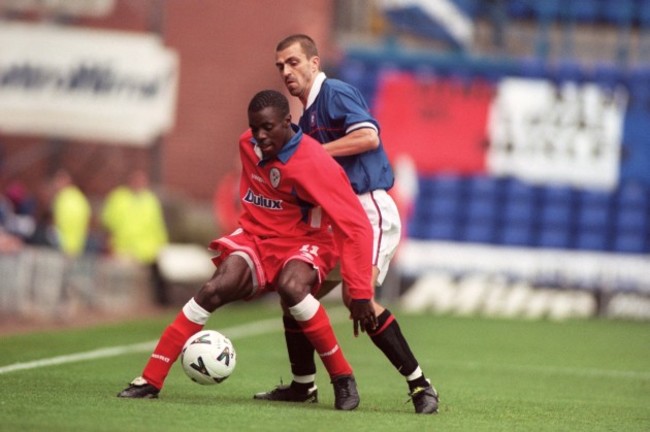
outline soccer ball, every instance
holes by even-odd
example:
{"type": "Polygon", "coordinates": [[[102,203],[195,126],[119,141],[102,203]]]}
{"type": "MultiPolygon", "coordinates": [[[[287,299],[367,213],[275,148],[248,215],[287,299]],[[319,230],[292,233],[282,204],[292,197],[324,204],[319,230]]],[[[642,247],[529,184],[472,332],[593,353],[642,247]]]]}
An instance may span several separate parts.
{"type": "Polygon", "coordinates": [[[232,374],[236,364],[236,353],[231,341],[219,332],[212,330],[203,330],[190,337],[186,342],[182,350],[181,357],[181,361],[182,367],[187,376],[195,382],[204,385],[208,385],[221,383],[232,374]]]}

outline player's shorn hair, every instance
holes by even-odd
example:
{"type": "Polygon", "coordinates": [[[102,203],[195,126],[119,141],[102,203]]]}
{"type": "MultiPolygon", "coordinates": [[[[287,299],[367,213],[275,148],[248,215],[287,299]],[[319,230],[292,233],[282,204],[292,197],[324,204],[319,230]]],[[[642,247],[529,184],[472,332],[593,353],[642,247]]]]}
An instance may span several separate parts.
{"type": "Polygon", "coordinates": [[[277,44],[276,48],[276,52],[282,51],[290,46],[295,43],[299,43],[308,60],[315,56],[319,56],[318,50],[316,44],[312,38],[307,35],[303,34],[294,34],[285,38],[277,44]]]}
{"type": "Polygon", "coordinates": [[[267,107],[273,107],[279,109],[282,115],[285,116],[289,114],[290,110],[287,98],[279,92],[274,90],[264,90],[257,93],[250,102],[248,108],[248,112],[253,113],[258,112],[267,107]]]}

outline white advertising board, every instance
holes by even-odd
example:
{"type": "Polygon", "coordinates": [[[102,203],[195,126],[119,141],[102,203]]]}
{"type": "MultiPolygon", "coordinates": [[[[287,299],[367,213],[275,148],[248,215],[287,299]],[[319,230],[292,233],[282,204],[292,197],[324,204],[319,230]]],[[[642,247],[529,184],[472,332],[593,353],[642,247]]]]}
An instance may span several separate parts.
{"type": "Polygon", "coordinates": [[[557,183],[589,188],[608,189],[615,187],[618,181],[624,118],[628,95],[623,89],[607,90],[590,83],[582,84],[568,83],[558,86],[548,80],[509,78],[501,81],[490,110],[488,129],[490,144],[487,159],[488,171],[495,175],[511,175],[535,183],[550,184],[557,183]]]}
{"type": "Polygon", "coordinates": [[[0,27],[0,132],[7,134],[44,136],[141,146],[149,145],[159,136],[170,130],[174,123],[178,75],[178,59],[175,52],[165,47],[157,36],[145,33],[122,32],[43,25],[3,23],[0,27]]]}

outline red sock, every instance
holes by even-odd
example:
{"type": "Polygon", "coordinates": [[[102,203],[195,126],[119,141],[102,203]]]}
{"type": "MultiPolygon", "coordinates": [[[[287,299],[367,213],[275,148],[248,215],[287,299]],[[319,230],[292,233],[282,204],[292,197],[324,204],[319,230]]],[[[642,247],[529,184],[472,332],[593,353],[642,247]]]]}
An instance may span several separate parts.
{"type": "Polygon", "coordinates": [[[328,316],[322,305],[318,304],[318,308],[315,314],[310,318],[305,321],[301,321],[299,317],[294,316],[303,330],[304,333],[316,350],[329,374],[332,379],[341,376],[352,375],[352,368],[345,358],[334,333],[328,316]]]}
{"type": "Polygon", "coordinates": [[[187,319],[182,310],[177,316],[172,324],[166,328],[144,369],[142,376],[146,379],[148,383],[159,389],[161,389],[166,378],[172,366],[180,354],[183,346],[189,337],[201,330],[203,325],[195,323],[187,319]]]}

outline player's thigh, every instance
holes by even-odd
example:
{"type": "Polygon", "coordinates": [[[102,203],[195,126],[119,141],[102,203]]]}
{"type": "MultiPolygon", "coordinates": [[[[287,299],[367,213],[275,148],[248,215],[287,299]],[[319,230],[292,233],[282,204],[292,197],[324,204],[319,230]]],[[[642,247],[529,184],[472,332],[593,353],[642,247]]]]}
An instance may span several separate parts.
{"type": "Polygon", "coordinates": [[[218,267],[210,280],[205,283],[195,296],[196,302],[210,312],[225,304],[251,297],[255,291],[252,274],[253,270],[245,258],[239,255],[231,254],[218,267]]]}
{"type": "Polygon", "coordinates": [[[373,266],[377,269],[377,273],[372,276],[376,286],[381,285],[387,273],[390,262],[397,250],[401,236],[401,219],[395,202],[385,190],[376,190],[358,196],[361,203],[368,217],[373,233],[373,266]]]}

